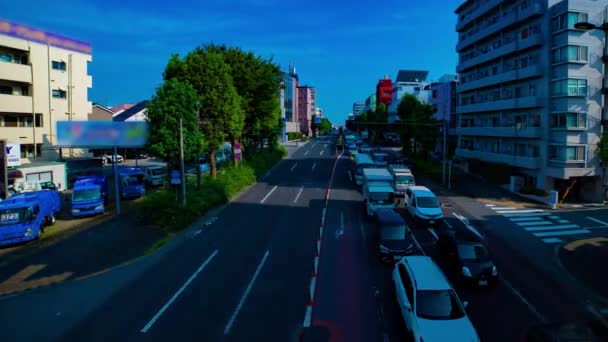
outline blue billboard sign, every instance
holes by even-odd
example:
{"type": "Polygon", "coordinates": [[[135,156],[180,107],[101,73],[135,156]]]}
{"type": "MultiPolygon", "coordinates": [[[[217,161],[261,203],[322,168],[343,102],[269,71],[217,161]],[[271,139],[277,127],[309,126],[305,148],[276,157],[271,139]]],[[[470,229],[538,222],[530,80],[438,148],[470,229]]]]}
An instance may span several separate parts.
{"type": "Polygon", "coordinates": [[[321,122],[321,117],[317,116],[314,118],[314,123],[316,124],[320,124],[321,122]]]}
{"type": "Polygon", "coordinates": [[[146,145],[148,138],[149,130],[147,122],[125,122],[103,121],[57,121],[57,144],[61,146],[72,147],[110,147],[114,146],[125,147],[142,147],[146,145]]]}

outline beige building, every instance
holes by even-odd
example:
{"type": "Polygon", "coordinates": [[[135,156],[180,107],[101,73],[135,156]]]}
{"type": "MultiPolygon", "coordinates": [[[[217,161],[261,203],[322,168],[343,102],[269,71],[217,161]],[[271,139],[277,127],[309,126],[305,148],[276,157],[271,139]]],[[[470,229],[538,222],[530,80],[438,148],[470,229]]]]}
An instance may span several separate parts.
{"type": "MultiPolygon", "coordinates": [[[[56,144],[56,122],[65,120],[86,121],[92,110],[92,104],[88,99],[88,89],[92,87],[92,78],[87,72],[88,63],[92,61],[91,48],[89,44],[67,38],[3,20],[0,20],[0,138],[21,146],[22,163],[45,160],[55,160],[59,157],[58,150],[42,149],[43,145],[48,146],[56,144]]],[[[83,150],[63,151],[64,156],[80,156],[84,154],[83,150]]]]}

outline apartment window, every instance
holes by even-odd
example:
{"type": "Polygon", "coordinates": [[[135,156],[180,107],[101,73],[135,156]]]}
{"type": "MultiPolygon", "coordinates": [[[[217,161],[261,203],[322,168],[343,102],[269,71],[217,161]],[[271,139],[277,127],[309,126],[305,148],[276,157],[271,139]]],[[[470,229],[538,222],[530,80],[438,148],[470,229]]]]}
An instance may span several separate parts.
{"type": "Polygon", "coordinates": [[[560,31],[566,29],[574,29],[574,25],[579,22],[588,22],[588,13],[568,12],[552,18],[552,31],[555,32],[560,31]]]}
{"type": "Polygon", "coordinates": [[[559,80],[554,80],[552,88],[552,96],[587,96],[587,80],[583,79],[561,79],[559,80]]]}
{"type": "Polygon", "coordinates": [[[588,62],[588,46],[569,45],[553,49],[552,59],[552,63],[569,62],[588,62]]]}
{"type": "Polygon", "coordinates": [[[529,96],[536,96],[536,89],[535,84],[529,84],[529,91],[528,89],[529,96]]]}
{"type": "Polygon", "coordinates": [[[437,90],[432,90],[432,98],[437,98],[437,90]]]}
{"type": "Polygon", "coordinates": [[[66,63],[62,61],[52,61],[52,69],[56,70],[65,71],[66,69],[66,63]]]}
{"type": "Polygon", "coordinates": [[[558,113],[552,113],[550,117],[550,127],[556,129],[582,129],[586,128],[586,113],[576,112],[560,112],[558,113]]]}
{"type": "Polygon", "coordinates": [[[35,127],[43,127],[43,115],[41,114],[35,114],[35,127]]]}
{"type": "Polygon", "coordinates": [[[33,127],[33,117],[31,116],[18,116],[18,127],[33,127]]]}
{"type": "MultiPolygon", "coordinates": [[[[34,156],[34,145],[32,144],[21,144],[21,158],[33,158],[34,156]]],[[[37,156],[41,156],[42,148],[42,144],[36,144],[36,154],[37,156]]]]}
{"type": "Polygon", "coordinates": [[[0,86],[0,94],[11,95],[13,94],[13,88],[10,86],[0,86]]]}
{"type": "Polygon", "coordinates": [[[549,159],[555,161],[559,161],[566,162],[571,161],[584,162],[586,153],[586,146],[571,146],[557,145],[553,145],[549,147],[549,159]]]}
{"type": "Polygon", "coordinates": [[[67,97],[67,93],[65,90],[55,89],[52,92],[53,99],[54,98],[59,98],[64,99],[67,97]]]}

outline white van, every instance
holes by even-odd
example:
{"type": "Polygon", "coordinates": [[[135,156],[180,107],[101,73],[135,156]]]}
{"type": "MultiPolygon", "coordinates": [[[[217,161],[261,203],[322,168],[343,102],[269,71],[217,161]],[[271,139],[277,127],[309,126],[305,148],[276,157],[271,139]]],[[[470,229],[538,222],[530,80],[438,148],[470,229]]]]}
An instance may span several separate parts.
{"type": "Polygon", "coordinates": [[[443,213],[437,196],[430,190],[426,187],[422,186],[409,186],[405,192],[405,200],[407,209],[414,221],[415,225],[421,225],[426,227],[439,225],[443,220],[443,213]]]}

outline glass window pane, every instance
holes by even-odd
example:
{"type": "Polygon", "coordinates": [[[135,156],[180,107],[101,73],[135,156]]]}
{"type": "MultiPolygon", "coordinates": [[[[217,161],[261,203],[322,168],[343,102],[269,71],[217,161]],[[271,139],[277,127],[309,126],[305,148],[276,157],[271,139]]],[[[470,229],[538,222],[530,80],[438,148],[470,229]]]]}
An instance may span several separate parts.
{"type": "Polygon", "coordinates": [[[568,46],[567,49],[567,60],[571,61],[575,61],[578,60],[578,46],[568,46]]]}
{"type": "Polygon", "coordinates": [[[575,127],[577,127],[577,118],[578,114],[576,113],[566,113],[566,127],[570,128],[575,127]]]}
{"type": "Polygon", "coordinates": [[[587,61],[588,59],[588,47],[586,46],[580,46],[579,49],[579,56],[578,60],[583,61],[587,61]]]}
{"type": "Polygon", "coordinates": [[[576,160],[576,147],[570,146],[564,148],[565,152],[565,160],[576,160]]]}
{"type": "Polygon", "coordinates": [[[578,127],[581,128],[585,128],[586,126],[586,114],[584,113],[578,113],[578,127]]]}
{"type": "Polygon", "coordinates": [[[574,23],[575,25],[578,21],[578,13],[574,13],[570,12],[569,14],[568,12],[567,23],[567,27],[570,28],[574,28],[574,23]]]}

